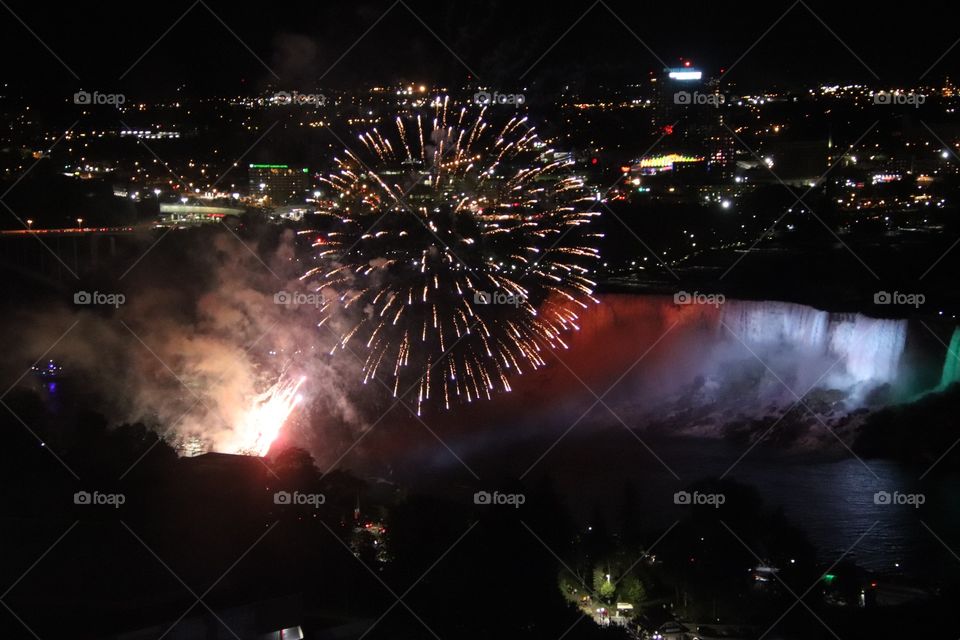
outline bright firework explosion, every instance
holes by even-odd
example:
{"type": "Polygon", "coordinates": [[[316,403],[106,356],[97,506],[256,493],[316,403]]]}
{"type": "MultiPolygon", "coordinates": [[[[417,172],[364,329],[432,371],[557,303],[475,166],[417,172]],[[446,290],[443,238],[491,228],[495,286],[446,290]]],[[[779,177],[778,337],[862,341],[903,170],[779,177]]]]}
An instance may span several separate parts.
{"type": "Polygon", "coordinates": [[[271,446],[278,436],[282,427],[293,410],[301,402],[301,397],[298,393],[306,378],[286,379],[282,375],[279,380],[267,390],[256,397],[247,411],[241,415],[235,427],[235,440],[222,448],[228,452],[246,455],[266,456],[271,446]]]}
{"type": "Polygon", "coordinates": [[[335,159],[339,170],[325,179],[339,197],[326,213],[334,218],[333,229],[317,240],[319,265],[302,276],[325,295],[320,326],[329,321],[340,338],[334,348],[364,350],[364,383],[380,373],[390,378],[395,397],[418,387],[418,408],[435,393],[449,409],[451,397],[489,398],[496,385],[509,392],[508,373],[544,365],[543,350],[563,346],[562,333],[577,328],[576,306],[585,308],[595,285],[588,277],[590,262],[599,256],[585,229],[596,201],[580,178],[571,173],[572,159],[549,148],[527,124],[527,117],[514,116],[501,127],[484,120],[487,110],[448,112],[448,101],[437,101],[431,119],[420,114],[396,117],[393,134],[373,130],[359,135],[362,151],[345,150],[346,157],[335,159]],[[354,308],[353,321],[342,312],[354,308]]]}

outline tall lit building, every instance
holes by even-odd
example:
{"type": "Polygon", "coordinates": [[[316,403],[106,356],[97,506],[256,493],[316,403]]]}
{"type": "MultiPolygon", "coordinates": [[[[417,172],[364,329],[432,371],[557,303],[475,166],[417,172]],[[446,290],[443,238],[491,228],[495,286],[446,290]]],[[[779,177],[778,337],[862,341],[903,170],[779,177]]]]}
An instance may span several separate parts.
{"type": "Polygon", "coordinates": [[[663,144],[675,152],[704,158],[705,177],[712,181],[726,181],[733,176],[736,147],[734,138],[724,123],[725,96],[720,93],[718,80],[707,78],[702,70],[696,68],[688,61],[684,61],[682,67],[666,68],[656,82],[655,105],[653,116],[654,129],[667,136],[663,144]]]}
{"type": "Polygon", "coordinates": [[[710,130],[707,140],[707,167],[720,181],[726,181],[734,175],[736,152],[736,142],[732,133],[725,125],[724,116],[719,114],[710,130]]]}
{"type": "Polygon", "coordinates": [[[250,164],[248,168],[249,184],[249,193],[251,197],[267,197],[271,204],[288,204],[303,201],[311,187],[310,174],[308,167],[296,167],[284,164],[250,164]]]}
{"type": "Polygon", "coordinates": [[[685,66],[665,69],[665,73],[656,84],[654,102],[653,123],[655,128],[662,131],[666,128],[676,126],[690,115],[689,108],[696,95],[704,92],[703,72],[691,66],[689,62],[684,62],[685,66]]]}

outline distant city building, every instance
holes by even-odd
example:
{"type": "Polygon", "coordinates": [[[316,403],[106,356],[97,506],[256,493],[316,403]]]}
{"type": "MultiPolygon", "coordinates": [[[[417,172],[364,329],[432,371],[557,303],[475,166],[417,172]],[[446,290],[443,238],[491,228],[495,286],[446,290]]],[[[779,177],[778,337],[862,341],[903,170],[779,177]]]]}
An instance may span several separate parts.
{"type": "Polygon", "coordinates": [[[227,207],[209,206],[175,203],[160,203],[160,218],[157,226],[171,226],[176,227],[193,226],[222,222],[226,216],[239,216],[244,213],[244,209],[227,207]]]}
{"type": "Polygon", "coordinates": [[[736,151],[737,147],[735,138],[731,132],[725,125],[723,115],[718,115],[716,125],[712,127],[707,140],[708,147],[707,154],[707,163],[709,170],[716,173],[720,181],[725,181],[734,175],[736,151]]]}
{"type": "Polygon", "coordinates": [[[180,138],[180,132],[176,131],[154,130],[120,130],[119,133],[121,137],[134,137],[140,139],[149,139],[153,140],[162,139],[176,139],[180,138]]]}
{"type": "Polygon", "coordinates": [[[276,208],[271,211],[271,215],[276,218],[298,222],[303,220],[304,216],[311,214],[315,211],[314,207],[303,205],[286,205],[276,208]]]}
{"type": "Polygon", "coordinates": [[[653,115],[654,129],[667,136],[671,146],[685,153],[705,157],[706,178],[712,181],[725,181],[732,177],[734,169],[736,146],[734,137],[725,125],[724,116],[726,105],[726,96],[720,93],[717,80],[707,79],[702,71],[693,67],[689,61],[680,67],[665,69],[663,75],[657,79],[653,115]]]}
{"type": "Polygon", "coordinates": [[[657,82],[654,97],[653,124],[655,128],[668,133],[672,131],[675,125],[689,117],[690,113],[689,108],[698,95],[704,92],[703,72],[688,65],[683,67],[664,69],[665,73],[657,82]]]}
{"type": "Polygon", "coordinates": [[[267,197],[271,204],[283,205],[303,201],[311,186],[310,173],[308,167],[296,167],[284,164],[249,164],[249,193],[251,197],[267,197]]]}
{"type": "Polygon", "coordinates": [[[680,165],[683,165],[702,162],[702,157],[684,155],[675,153],[669,153],[658,155],[649,155],[640,159],[633,164],[623,167],[624,173],[628,173],[640,175],[655,175],[661,173],[672,171],[680,165]]]}

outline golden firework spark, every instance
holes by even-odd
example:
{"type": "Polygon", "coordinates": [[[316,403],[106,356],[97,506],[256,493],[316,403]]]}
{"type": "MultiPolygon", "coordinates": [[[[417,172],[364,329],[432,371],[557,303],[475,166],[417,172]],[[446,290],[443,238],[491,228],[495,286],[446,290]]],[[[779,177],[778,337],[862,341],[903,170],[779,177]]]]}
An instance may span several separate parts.
{"type": "Polygon", "coordinates": [[[590,244],[600,235],[586,228],[598,201],[575,172],[571,155],[554,152],[520,114],[496,126],[487,119],[487,109],[449,111],[449,100],[441,100],[430,115],[412,114],[397,117],[389,134],[375,128],[358,136],[359,146],[336,160],[337,170],[324,179],[335,194],[324,213],[332,219],[330,228],[317,234],[317,265],[302,277],[325,296],[319,324],[333,326],[339,338],[334,348],[362,352],[364,383],[376,378],[387,383],[397,396],[417,387],[417,407],[437,396],[448,409],[453,399],[489,398],[496,388],[510,391],[509,375],[544,366],[546,348],[567,347],[561,336],[577,328],[577,310],[592,301],[591,263],[599,254],[590,244]]]}

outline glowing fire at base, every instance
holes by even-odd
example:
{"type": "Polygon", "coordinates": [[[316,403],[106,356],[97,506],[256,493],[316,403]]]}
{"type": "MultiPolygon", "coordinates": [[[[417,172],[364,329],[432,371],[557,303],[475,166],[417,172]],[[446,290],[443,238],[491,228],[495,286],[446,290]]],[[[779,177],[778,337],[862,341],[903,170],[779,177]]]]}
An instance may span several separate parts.
{"type": "Polygon", "coordinates": [[[230,452],[248,455],[265,456],[269,450],[289,416],[302,399],[298,392],[305,380],[306,376],[293,380],[284,380],[282,376],[273,386],[255,398],[249,410],[242,416],[235,429],[236,437],[234,446],[229,447],[230,452]]]}

